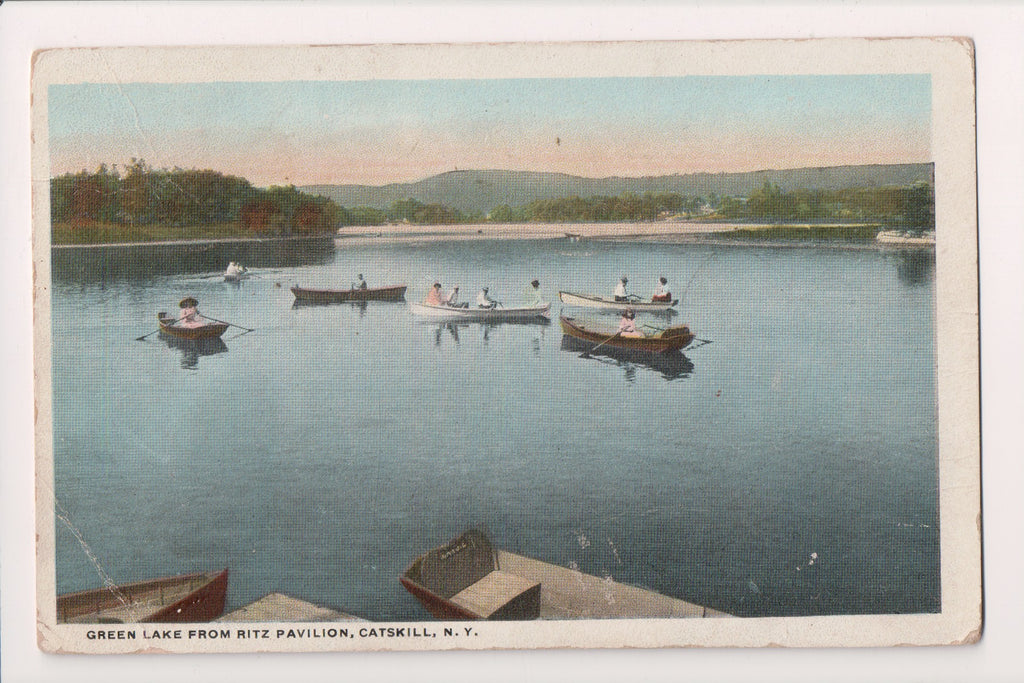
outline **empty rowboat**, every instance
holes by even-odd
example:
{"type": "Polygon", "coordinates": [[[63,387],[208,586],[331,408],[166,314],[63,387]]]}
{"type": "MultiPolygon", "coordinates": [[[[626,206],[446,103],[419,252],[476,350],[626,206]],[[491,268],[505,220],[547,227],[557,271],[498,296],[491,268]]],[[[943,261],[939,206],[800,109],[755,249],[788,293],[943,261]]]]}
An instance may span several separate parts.
{"type": "Polygon", "coordinates": [[[526,320],[549,317],[550,303],[544,303],[538,306],[520,307],[508,307],[498,306],[494,308],[482,308],[471,306],[464,308],[444,305],[439,306],[415,303],[409,303],[409,307],[412,313],[421,317],[438,320],[495,321],[526,320]]]}
{"type": "Polygon", "coordinates": [[[407,287],[403,285],[377,288],[333,290],[325,289],[311,289],[294,286],[291,290],[297,302],[322,304],[367,301],[403,301],[407,287]]]}
{"type": "Polygon", "coordinates": [[[228,329],[229,325],[224,323],[210,323],[194,326],[184,326],[177,324],[177,320],[164,312],[157,313],[161,333],[178,339],[191,340],[202,340],[218,338],[228,329]]]}
{"type": "Polygon", "coordinates": [[[223,614],[229,570],[193,573],[118,586],[94,589],[57,596],[57,622],[69,624],[81,623],[204,622],[213,620],[223,614]]]}
{"type": "Polygon", "coordinates": [[[679,351],[687,346],[694,340],[695,336],[686,325],[663,328],[650,328],[651,334],[643,336],[628,336],[618,333],[615,328],[602,327],[562,315],[558,318],[564,334],[581,341],[604,347],[610,346],[638,351],[657,352],[679,351]]]}
{"type": "Polygon", "coordinates": [[[630,308],[636,311],[666,311],[678,304],[678,299],[667,301],[655,301],[643,300],[638,297],[623,301],[618,301],[611,297],[604,297],[596,295],[572,293],[560,291],[559,296],[561,302],[568,305],[592,308],[622,310],[626,308],[630,308]]]}
{"type": "Polygon", "coordinates": [[[418,557],[400,578],[400,582],[435,618],[447,620],[496,620],[698,617],[722,617],[731,615],[640,588],[619,583],[501,550],[494,550],[486,535],[476,530],[470,530],[447,544],[433,549],[418,557]]]}

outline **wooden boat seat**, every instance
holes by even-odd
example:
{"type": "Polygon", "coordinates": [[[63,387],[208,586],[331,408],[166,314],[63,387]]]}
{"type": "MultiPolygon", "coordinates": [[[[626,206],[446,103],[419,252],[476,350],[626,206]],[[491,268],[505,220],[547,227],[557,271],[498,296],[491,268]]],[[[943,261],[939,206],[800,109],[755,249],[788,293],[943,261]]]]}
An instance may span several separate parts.
{"type": "Polygon", "coordinates": [[[479,580],[450,598],[452,602],[486,619],[495,619],[522,620],[539,618],[540,612],[540,600],[541,584],[501,570],[494,570],[479,580]]]}

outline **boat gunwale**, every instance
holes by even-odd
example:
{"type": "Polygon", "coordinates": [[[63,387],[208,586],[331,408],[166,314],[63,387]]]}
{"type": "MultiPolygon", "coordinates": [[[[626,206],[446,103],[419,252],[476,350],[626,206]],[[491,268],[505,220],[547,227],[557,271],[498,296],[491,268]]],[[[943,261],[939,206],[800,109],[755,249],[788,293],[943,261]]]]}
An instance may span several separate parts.
{"type": "Polygon", "coordinates": [[[657,301],[640,299],[623,301],[619,301],[598,295],[590,294],[584,294],[566,291],[559,291],[559,300],[566,305],[573,305],[585,307],[611,309],[631,309],[645,311],[666,311],[672,309],[679,303],[679,299],[673,299],[669,301],[657,301]],[[584,301],[589,303],[574,303],[565,299],[568,297],[584,301]]]}

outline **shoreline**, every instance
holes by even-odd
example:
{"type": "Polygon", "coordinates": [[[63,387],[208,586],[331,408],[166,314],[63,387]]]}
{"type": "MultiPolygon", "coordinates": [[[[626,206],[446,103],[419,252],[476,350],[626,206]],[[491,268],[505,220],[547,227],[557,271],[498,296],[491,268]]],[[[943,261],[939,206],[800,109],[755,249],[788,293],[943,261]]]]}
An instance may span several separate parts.
{"type": "Polygon", "coordinates": [[[881,244],[873,240],[861,240],[839,236],[832,238],[728,238],[723,235],[743,230],[768,230],[776,228],[823,228],[852,229],[860,227],[881,227],[874,223],[854,224],[780,224],[673,222],[652,222],[648,223],[510,224],[470,224],[411,226],[347,226],[335,232],[309,236],[255,237],[232,237],[83,244],[50,244],[52,250],[76,250],[153,247],[202,247],[222,245],[252,245],[303,242],[332,241],[336,246],[381,243],[426,242],[495,239],[552,239],[649,242],[653,241],[720,246],[809,247],[848,248],[852,249],[879,248],[905,249],[914,247],[934,249],[934,245],[881,244]]]}

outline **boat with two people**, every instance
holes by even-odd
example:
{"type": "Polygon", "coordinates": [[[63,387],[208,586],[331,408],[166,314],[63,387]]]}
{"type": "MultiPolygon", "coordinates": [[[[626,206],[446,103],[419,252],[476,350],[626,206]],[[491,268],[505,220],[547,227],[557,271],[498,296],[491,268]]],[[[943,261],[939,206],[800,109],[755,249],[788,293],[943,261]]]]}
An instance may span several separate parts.
{"type": "Polygon", "coordinates": [[[444,620],[494,620],[730,617],[726,613],[647,590],[494,548],[486,534],[476,529],[471,529],[448,543],[430,550],[415,559],[401,576],[399,581],[434,617],[444,620]]]}
{"type": "Polygon", "coordinates": [[[239,282],[249,277],[251,272],[243,265],[234,261],[230,261],[224,273],[224,282],[239,282]]]}
{"type": "Polygon", "coordinates": [[[644,312],[665,312],[677,305],[679,301],[678,299],[671,299],[664,301],[655,301],[645,300],[635,295],[630,295],[624,300],[617,300],[613,297],[606,297],[598,295],[559,291],[559,298],[562,303],[572,306],[611,310],[621,310],[625,307],[644,312]]]}
{"type": "Polygon", "coordinates": [[[197,572],[121,585],[93,589],[57,596],[57,623],[66,624],[127,623],[175,623],[208,622],[223,614],[228,580],[228,569],[217,571],[197,572]]]}

